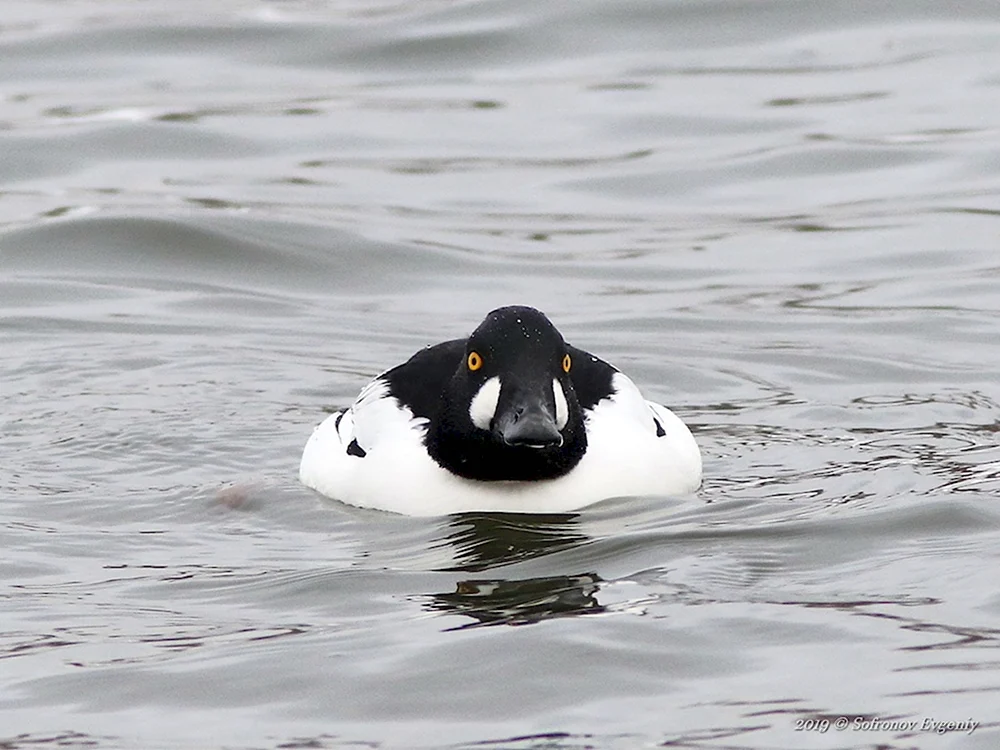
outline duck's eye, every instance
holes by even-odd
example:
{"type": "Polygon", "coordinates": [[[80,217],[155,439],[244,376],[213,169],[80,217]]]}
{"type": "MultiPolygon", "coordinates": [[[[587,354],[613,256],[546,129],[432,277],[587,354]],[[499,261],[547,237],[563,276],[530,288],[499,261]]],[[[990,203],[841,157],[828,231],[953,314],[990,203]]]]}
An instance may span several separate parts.
{"type": "Polygon", "coordinates": [[[570,371],[572,362],[571,361],[571,356],[567,353],[564,357],[562,361],[562,369],[567,373],[570,371]]]}
{"type": "Polygon", "coordinates": [[[473,351],[468,355],[467,362],[468,369],[474,372],[480,369],[483,364],[483,359],[477,352],[473,351]]]}

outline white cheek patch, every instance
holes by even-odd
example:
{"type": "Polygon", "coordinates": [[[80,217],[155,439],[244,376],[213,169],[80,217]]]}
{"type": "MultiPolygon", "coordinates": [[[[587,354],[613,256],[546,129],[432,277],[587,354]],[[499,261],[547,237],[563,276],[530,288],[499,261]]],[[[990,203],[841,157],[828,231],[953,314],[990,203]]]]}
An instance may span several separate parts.
{"type": "Polygon", "coordinates": [[[558,380],[553,379],[553,393],[555,404],[556,427],[561,430],[566,426],[569,417],[567,401],[562,387],[558,380]]]}
{"type": "Polygon", "coordinates": [[[472,422],[478,429],[489,430],[496,411],[502,384],[498,376],[494,376],[485,381],[471,401],[469,408],[469,415],[472,422]]]}

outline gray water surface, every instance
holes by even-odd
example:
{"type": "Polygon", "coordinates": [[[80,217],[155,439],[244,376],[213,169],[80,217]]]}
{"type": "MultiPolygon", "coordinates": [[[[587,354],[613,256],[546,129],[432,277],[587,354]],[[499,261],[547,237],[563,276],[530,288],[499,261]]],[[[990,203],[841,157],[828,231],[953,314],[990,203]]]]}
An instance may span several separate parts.
{"type": "Polygon", "coordinates": [[[0,747],[185,748],[877,748],[881,750],[1000,747],[1000,8],[995,1],[536,2],[32,2],[11,0],[0,20],[0,574],[0,747]],[[691,424],[705,456],[705,486],[691,498],[619,498],[564,516],[468,515],[420,520],[348,507],[308,492],[295,479],[302,444],[325,413],[350,401],[367,379],[427,344],[467,334],[490,308],[514,302],[543,308],[571,342],[605,356],[691,424]]]}

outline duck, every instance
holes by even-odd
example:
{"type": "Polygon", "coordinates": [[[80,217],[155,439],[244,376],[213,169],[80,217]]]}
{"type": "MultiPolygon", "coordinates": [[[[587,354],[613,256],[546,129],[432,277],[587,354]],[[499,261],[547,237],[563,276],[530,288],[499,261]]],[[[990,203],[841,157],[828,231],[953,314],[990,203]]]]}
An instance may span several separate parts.
{"type": "Polygon", "coordinates": [[[492,310],[467,338],[450,340],[420,350],[403,363],[384,371],[364,386],[351,406],[328,415],[314,430],[304,446],[299,473],[301,483],[321,494],[346,504],[413,516],[436,516],[467,512],[567,513],[613,497],[684,495],[697,491],[702,479],[702,454],[688,426],[666,406],[646,400],[632,380],[607,361],[569,344],[545,314],[529,306],[507,306],[492,310]]]}

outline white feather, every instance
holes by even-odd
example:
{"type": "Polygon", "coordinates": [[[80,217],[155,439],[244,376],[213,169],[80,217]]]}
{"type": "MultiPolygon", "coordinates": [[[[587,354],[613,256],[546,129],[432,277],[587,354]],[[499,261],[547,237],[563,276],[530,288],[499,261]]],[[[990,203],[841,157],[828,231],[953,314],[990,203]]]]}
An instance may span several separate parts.
{"type": "Polygon", "coordinates": [[[557,429],[561,430],[566,426],[569,416],[569,412],[564,390],[557,379],[553,379],[553,393],[555,404],[555,416],[557,429]]]}
{"type": "Polygon", "coordinates": [[[484,382],[471,401],[469,409],[470,419],[475,426],[483,430],[489,430],[496,411],[501,389],[501,382],[499,376],[493,376],[484,382]]]}

